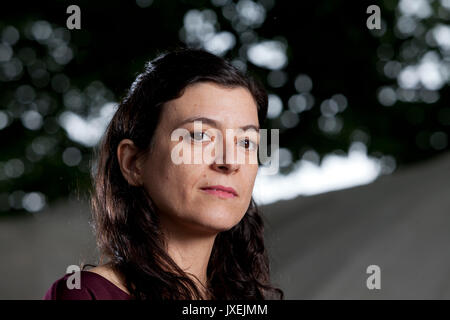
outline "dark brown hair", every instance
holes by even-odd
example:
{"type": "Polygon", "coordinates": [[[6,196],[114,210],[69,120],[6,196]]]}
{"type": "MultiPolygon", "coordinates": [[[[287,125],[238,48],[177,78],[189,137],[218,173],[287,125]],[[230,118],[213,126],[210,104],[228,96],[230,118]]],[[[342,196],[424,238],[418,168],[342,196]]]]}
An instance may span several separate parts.
{"type": "MultiPolygon", "coordinates": [[[[131,139],[143,154],[152,149],[152,138],[159,121],[161,110],[165,102],[180,97],[187,86],[200,82],[210,82],[227,87],[243,87],[248,89],[254,98],[257,105],[260,127],[265,120],[268,104],[267,94],[259,83],[243,74],[229,62],[206,51],[195,49],[178,49],[161,55],[146,64],[143,72],[139,74],[119,106],[107,129],[99,147],[96,168],[93,172],[93,190],[92,195],[93,225],[102,259],[107,256],[112,267],[124,277],[126,287],[135,299],[203,299],[192,279],[174,262],[164,249],[163,237],[155,205],[143,187],[129,185],[121,173],[116,151],[121,139],[131,139]]],[[[243,219],[232,228],[217,235],[212,250],[207,270],[208,287],[207,291],[211,299],[246,299],[250,300],[273,299],[283,299],[283,291],[270,285],[269,262],[263,239],[263,220],[252,197],[243,219]]]]}

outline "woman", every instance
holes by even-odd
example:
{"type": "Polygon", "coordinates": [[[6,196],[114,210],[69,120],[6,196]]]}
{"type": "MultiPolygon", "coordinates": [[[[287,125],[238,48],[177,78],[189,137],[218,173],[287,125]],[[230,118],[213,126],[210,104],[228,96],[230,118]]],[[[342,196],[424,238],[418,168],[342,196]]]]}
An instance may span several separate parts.
{"type": "Polygon", "coordinates": [[[271,285],[268,259],[263,240],[263,222],[251,195],[259,164],[248,160],[257,155],[259,142],[258,131],[265,119],[268,105],[266,93],[255,81],[247,77],[225,60],[203,50],[181,49],[160,56],[147,64],[144,71],[138,75],[110,123],[100,147],[92,200],[95,232],[102,259],[109,258],[108,262],[87,271],[81,271],[81,289],[66,289],[67,275],[55,282],[47,292],[46,299],[246,299],[250,300],[271,299],[283,299],[283,291],[271,285]],[[179,163],[178,155],[190,160],[199,153],[204,154],[213,144],[210,161],[179,163]],[[173,134],[176,129],[189,134],[173,139],[173,134]],[[226,134],[227,129],[237,134],[230,139],[226,134]],[[246,161],[236,161],[237,156],[243,156],[246,161]]]}

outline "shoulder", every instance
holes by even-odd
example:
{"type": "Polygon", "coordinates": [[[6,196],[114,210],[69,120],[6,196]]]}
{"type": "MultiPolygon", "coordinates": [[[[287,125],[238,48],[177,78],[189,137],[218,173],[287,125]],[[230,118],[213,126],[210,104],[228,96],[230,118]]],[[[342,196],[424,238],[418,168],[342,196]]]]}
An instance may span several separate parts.
{"type": "Polygon", "coordinates": [[[81,271],[69,274],[66,274],[54,282],[46,292],[43,298],[45,300],[123,300],[132,299],[129,295],[120,289],[111,282],[102,276],[100,274],[88,271],[81,271]]]}
{"type": "Polygon", "coordinates": [[[46,300],[95,300],[94,296],[91,291],[91,286],[89,283],[85,283],[86,277],[85,271],[81,271],[70,274],[66,274],[55,281],[53,283],[47,291],[43,299],[46,300]],[[78,277],[80,285],[78,289],[76,285],[77,277],[78,277]]]}
{"type": "Polygon", "coordinates": [[[91,272],[95,273],[104,278],[114,285],[116,287],[123,291],[127,294],[129,294],[128,290],[127,289],[124,285],[124,278],[118,273],[110,266],[107,264],[103,265],[102,265],[89,269],[89,272],[91,272]]]}

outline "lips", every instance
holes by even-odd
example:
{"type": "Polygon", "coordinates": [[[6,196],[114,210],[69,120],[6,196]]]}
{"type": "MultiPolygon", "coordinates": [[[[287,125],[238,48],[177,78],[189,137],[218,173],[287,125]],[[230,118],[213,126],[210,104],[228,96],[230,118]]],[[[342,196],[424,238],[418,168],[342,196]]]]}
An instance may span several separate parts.
{"type": "Polygon", "coordinates": [[[212,186],[202,187],[201,189],[211,194],[214,194],[219,196],[228,198],[233,197],[237,197],[238,195],[236,191],[232,188],[231,187],[227,187],[220,185],[216,185],[212,186]]]}

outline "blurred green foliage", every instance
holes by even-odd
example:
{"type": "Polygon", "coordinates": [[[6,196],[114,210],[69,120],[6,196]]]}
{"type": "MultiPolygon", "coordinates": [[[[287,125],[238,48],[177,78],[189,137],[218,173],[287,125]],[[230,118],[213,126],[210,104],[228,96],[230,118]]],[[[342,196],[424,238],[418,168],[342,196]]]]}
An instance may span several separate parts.
{"type": "Polygon", "coordinates": [[[85,196],[90,184],[89,174],[92,166],[92,150],[112,111],[146,61],[167,49],[185,45],[205,48],[232,60],[235,65],[260,79],[265,85],[270,95],[270,116],[266,128],[279,128],[284,159],[281,173],[289,172],[296,161],[306,155],[317,155],[317,162],[328,153],[346,154],[354,141],[365,145],[370,156],[388,160],[387,165],[397,167],[429,158],[447,149],[450,124],[449,92],[447,87],[450,59],[449,26],[450,9],[448,1],[339,1],[284,1],[262,0],[164,1],[160,0],[112,1],[71,1],[7,2],[2,4],[0,24],[0,215],[38,211],[56,199],[68,196],[85,196]],[[66,7],[76,3],[81,9],[81,30],[67,30],[66,25],[66,7]],[[381,8],[382,30],[368,30],[366,7],[375,3],[381,8]]]}

